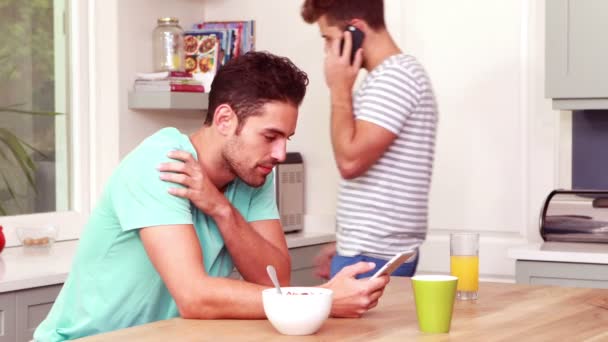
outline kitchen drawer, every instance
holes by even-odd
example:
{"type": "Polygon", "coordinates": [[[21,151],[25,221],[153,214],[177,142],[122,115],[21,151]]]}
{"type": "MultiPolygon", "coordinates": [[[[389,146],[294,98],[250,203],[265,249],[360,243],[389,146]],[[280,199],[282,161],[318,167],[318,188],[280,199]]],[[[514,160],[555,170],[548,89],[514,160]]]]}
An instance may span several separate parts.
{"type": "MultiPolygon", "coordinates": [[[[324,247],[329,244],[318,244],[314,245],[292,248],[288,249],[291,257],[291,286],[315,286],[323,283],[324,281],[314,275],[314,259],[321,250],[324,247]]],[[[229,277],[233,279],[243,279],[235,268],[229,277]]]]}
{"type": "Polygon", "coordinates": [[[608,289],[608,265],[598,264],[555,262],[516,260],[516,282],[519,283],[537,285],[549,285],[575,287],[608,289]]]}
{"type": "Polygon", "coordinates": [[[314,267],[314,259],[323,247],[327,246],[329,244],[318,244],[307,246],[288,249],[291,256],[292,270],[297,270],[305,268],[309,268],[314,267]]]}
{"type": "Polygon", "coordinates": [[[291,275],[291,286],[316,286],[321,284],[326,281],[314,275],[315,267],[311,267],[309,268],[304,268],[297,270],[292,270],[291,275]]]}
{"type": "Polygon", "coordinates": [[[16,298],[16,313],[17,341],[28,341],[32,339],[34,331],[37,327],[46,317],[58,295],[61,289],[62,285],[54,285],[19,291],[15,292],[16,298]]]}
{"type": "Polygon", "coordinates": [[[0,294],[0,342],[11,342],[16,341],[16,317],[15,294],[12,292],[0,294]]]}

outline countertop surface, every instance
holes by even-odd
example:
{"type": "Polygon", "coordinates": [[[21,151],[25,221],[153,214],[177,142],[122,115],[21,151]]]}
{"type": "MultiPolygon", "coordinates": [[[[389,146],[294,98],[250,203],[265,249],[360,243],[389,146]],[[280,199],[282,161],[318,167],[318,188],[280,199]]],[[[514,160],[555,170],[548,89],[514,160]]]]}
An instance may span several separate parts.
{"type": "MultiPolygon", "coordinates": [[[[72,261],[76,253],[78,240],[56,242],[52,247],[12,247],[4,249],[0,254],[0,293],[49,285],[62,284],[65,280],[71,268],[72,261]]],[[[293,248],[335,241],[335,233],[315,231],[302,231],[301,232],[285,234],[288,247],[293,248]]]]}
{"type": "Polygon", "coordinates": [[[393,277],[378,305],[359,319],[328,319],[315,335],[296,337],[281,336],[267,320],[186,320],[179,318],[161,321],[81,339],[88,342],[103,341],[199,341],[203,340],[218,341],[275,341],[279,340],[316,341],[527,341],[608,341],[606,325],[608,318],[608,290],[508,284],[502,283],[480,283],[479,300],[467,302],[457,301],[454,307],[451,328],[449,334],[423,334],[418,330],[415,305],[409,278],[393,277]]]}
{"type": "Polygon", "coordinates": [[[293,248],[306,246],[325,243],[331,242],[335,242],[335,232],[318,231],[308,230],[303,230],[298,232],[288,233],[285,234],[288,247],[293,248]]]}
{"type": "Polygon", "coordinates": [[[49,285],[60,284],[64,282],[71,267],[72,262],[78,243],[78,239],[69,241],[57,242],[50,247],[12,247],[4,249],[0,254],[0,293],[5,292],[49,285]]]}
{"type": "Polygon", "coordinates": [[[559,242],[545,242],[541,243],[530,244],[508,249],[508,256],[513,259],[520,260],[543,261],[582,263],[608,264],[608,244],[579,243],[559,242]]]}

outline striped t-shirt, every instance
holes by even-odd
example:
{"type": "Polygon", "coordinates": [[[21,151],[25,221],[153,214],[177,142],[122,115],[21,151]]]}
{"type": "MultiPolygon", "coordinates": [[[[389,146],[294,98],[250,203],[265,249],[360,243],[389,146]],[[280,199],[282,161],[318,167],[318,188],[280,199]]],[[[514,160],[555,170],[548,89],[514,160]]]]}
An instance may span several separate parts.
{"type": "Polygon", "coordinates": [[[388,259],[398,252],[417,247],[425,240],[427,229],[428,198],[433,165],[437,119],[437,107],[430,80],[421,64],[412,56],[400,54],[388,58],[368,74],[354,98],[354,114],[357,120],[364,120],[381,126],[398,136],[377,162],[365,173],[357,178],[341,181],[337,209],[337,250],[340,255],[353,256],[361,254],[373,257],[388,259]]]}

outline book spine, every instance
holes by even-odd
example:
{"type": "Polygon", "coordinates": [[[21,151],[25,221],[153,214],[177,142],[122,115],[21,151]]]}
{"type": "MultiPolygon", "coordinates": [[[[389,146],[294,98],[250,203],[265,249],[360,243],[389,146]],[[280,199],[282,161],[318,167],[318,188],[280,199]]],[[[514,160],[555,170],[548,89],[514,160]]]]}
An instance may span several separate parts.
{"type": "Polygon", "coordinates": [[[170,71],[169,73],[169,77],[172,78],[192,78],[192,74],[190,72],[184,71],[170,71]]]}
{"type": "Polygon", "coordinates": [[[179,84],[178,84],[171,84],[169,89],[173,92],[204,92],[204,86],[202,85],[179,84]]]}

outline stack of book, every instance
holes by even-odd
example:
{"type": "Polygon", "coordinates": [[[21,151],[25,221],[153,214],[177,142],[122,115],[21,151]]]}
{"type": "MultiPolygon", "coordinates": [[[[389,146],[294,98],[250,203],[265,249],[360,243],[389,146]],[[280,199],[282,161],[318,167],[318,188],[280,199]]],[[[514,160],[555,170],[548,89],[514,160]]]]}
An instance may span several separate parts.
{"type": "Polygon", "coordinates": [[[138,73],[132,89],[136,92],[198,92],[202,93],[206,91],[201,81],[194,79],[190,72],[172,71],[166,71],[168,72],[146,73],[138,73]]]}
{"type": "Polygon", "coordinates": [[[213,21],[194,24],[191,30],[186,31],[184,35],[184,47],[186,58],[185,63],[186,71],[193,73],[197,79],[204,79],[204,76],[210,75],[209,78],[212,79],[218,69],[231,59],[254,49],[254,20],[247,21],[213,21]]]}

